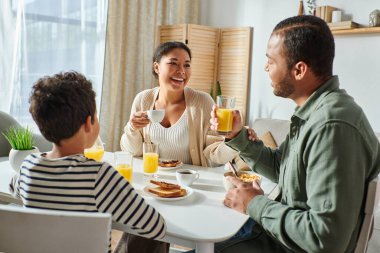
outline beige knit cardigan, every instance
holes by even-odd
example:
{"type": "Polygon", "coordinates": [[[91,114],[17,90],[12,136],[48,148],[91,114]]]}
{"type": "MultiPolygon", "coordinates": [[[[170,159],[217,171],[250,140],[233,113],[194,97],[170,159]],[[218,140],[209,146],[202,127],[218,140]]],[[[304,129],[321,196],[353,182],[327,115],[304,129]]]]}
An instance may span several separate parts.
{"type": "MultiPolygon", "coordinates": [[[[234,159],[238,154],[238,152],[225,145],[222,136],[217,136],[209,135],[210,115],[214,102],[209,94],[186,87],[184,90],[189,130],[189,145],[192,164],[205,167],[209,166],[207,160],[208,159],[215,164],[224,164],[234,159]]],[[[121,138],[120,144],[123,151],[127,151],[131,153],[135,156],[142,156],[142,142],[150,140],[148,128],[149,124],[145,128],[135,130],[128,121],[124,129],[124,133],[121,138]]],[[[156,100],[159,93],[159,86],[152,89],[145,90],[136,95],[131,110],[131,115],[138,111],[144,111],[153,109],[156,100]]]]}

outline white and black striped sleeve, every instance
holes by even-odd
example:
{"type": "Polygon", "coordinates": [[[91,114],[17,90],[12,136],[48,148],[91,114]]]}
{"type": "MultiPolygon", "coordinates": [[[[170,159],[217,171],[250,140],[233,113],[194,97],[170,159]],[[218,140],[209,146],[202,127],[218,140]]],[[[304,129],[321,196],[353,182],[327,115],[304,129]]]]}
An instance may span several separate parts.
{"type": "Polygon", "coordinates": [[[11,180],[10,184],[9,185],[9,190],[12,194],[14,197],[19,198],[20,198],[19,181],[20,176],[20,172],[16,173],[18,174],[15,174],[11,180]]]}
{"type": "Polygon", "coordinates": [[[95,181],[95,200],[97,207],[100,212],[104,212],[111,213],[114,221],[124,224],[136,231],[136,233],[147,238],[156,239],[162,238],[165,234],[166,230],[166,226],[163,217],[138,194],[134,189],[112,166],[105,162],[100,169],[97,177],[95,181]]]}

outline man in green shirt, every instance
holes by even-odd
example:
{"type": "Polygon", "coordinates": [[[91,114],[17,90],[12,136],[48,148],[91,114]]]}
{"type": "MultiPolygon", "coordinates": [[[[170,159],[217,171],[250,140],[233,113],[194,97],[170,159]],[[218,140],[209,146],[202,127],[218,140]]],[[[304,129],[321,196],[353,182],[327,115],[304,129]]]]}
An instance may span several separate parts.
{"type": "MultiPolygon", "coordinates": [[[[223,250],[225,252],[353,252],[362,220],[366,190],[369,182],[377,176],[380,170],[380,145],[363,111],[345,91],[339,88],[338,77],[332,75],[335,46],[333,37],[326,23],[317,17],[309,16],[298,16],[283,20],[274,29],[269,40],[266,55],[268,59],[265,68],[271,78],[274,95],[292,99],[297,106],[291,120],[290,130],[286,139],[276,151],[265,147],[252,129],[242,127],[239,112],[234,112],[233,132],[226,137],[226,144],[240,152],[240,156],[253,170],[278,183],[281,194],[275,201],[263,195],[263,191],[257,183],[243,183],[234,178],[229,178],[237,187],[227,193],[224,204],[243,213],[247,213],[256,223],[251,236],[223,250]]],[[[218,123],[214,108],[211,114],[211,128],[216,130],[218,123]]]]}

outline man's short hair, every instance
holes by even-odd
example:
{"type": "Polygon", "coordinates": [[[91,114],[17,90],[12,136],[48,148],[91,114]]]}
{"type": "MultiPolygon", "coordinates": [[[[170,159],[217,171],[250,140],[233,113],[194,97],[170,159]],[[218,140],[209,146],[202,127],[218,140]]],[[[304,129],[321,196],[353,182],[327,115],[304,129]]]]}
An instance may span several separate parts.
{"type": "Polygon", "coordinates": [[[73,71],[59,73],[52,76],[46,76],[40,79],[33,85],[31,95],[29,99],[30,106],[29,110],[34,120],[38,126],[43,136],[48,140],[60,146],[60,141],[71,137],[77,132],[83,123],[85,123],[88,116],[92,117],[92,123],[94,122],[94,118],[96,111],[95,93],[92,87],[92,82],[88,80],[81,74],[73,71]]]}
{"type": "Polygon", "coordinates": [[[335,47],[334,38],[326,22],[317,17],[309,15],[302,15],[288,18],[277,24],[272,33],[273,34],[277,34],[283,36],[284,40],[284,47],[288,63],[288,68],[291,69],[297,62],[302,61],[306,63],[311,69],[314,74],[320,77],[331,76],[333,68],[333,62],[335,54],[335,47]]]}

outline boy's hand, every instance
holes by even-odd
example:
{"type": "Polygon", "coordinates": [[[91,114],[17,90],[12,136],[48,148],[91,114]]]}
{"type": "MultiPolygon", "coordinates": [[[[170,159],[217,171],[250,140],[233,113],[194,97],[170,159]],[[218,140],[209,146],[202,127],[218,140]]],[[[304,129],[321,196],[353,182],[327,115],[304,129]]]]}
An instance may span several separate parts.
{"type": "MultiPolygon", "coordinates": [[[[233,113],[233,127],[231,133],[230,133],[227,135],[225,135],[226,138],[231,139],[232,139],[237,136],[240,132],[242,128],[241,118],[240,113],[238,110],[234,110],[233,113]]],[[[210,126],[211,130],[216,131],[217,131],[218,127],[218,119],[216,116],[216,110],[219,108],[215,105],[213,105],[211,113],[210,112],[211,117],[210,122],[210,126]]]]}
{"type": "Polygon", "coordinates": [[[146,112],[144,111],[140,111],[132,114],[129,121],[133,129],[137,130],[144,127],[149,124],[150,120],[149,120],[146,112]]]}
{"type": "Polygon", "coordinates": [[[264,193],[257,181],[251,182],[253,183],[244,182],[234,177],[228,176],[227,179],[237,187],[229,190],[226,195],[224,201],[224,205],[231,208],[236,210],[244,214],[246,214],[247,207],[250,201],[255,197],[259,195],[263,195],[264,193]]]}

